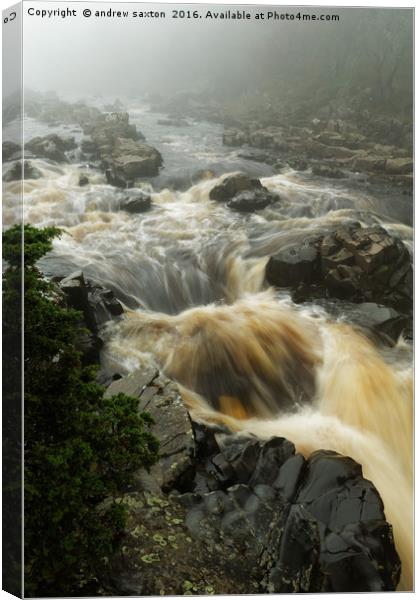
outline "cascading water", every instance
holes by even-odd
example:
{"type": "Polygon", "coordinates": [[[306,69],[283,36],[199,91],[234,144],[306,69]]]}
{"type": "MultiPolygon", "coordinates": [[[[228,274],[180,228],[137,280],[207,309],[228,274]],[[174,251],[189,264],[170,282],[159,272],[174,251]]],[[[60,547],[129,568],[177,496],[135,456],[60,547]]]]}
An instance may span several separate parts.
{"type": "MultiPolygon", "coordinates": [[[[333,319],[317,302],[294,305],[285,291],[280,293],[266,287],[263,278],[268,257],[289,244],[299,242],[315,232],[327,232],[338,224],[358,220],[366,225],[379,224],[399,237],[411,248],[412,239],[408,203],[394,203],[383,190],[369,191],[355,179],[337,183],[292,171],[273,176],[257,164],[251,166],[267,188],[278,193],[282,201],[255,214],[243,216],[208,198],[218,176],[203,180],[182,192],[170,191],[161,177],[161,185],[146,183],[152,194],[153,210],[135,215],[118,210],[124,193],[106,184],[103,174],[90,170],[89,185],[79,188],[80,164],[54,165],[46,161],[31,160],[43,177],[25,182],[25,220],[39,226],[56,225],[66,231],[40,265],[47,276],[66,275],[81,268],[87,278],[113,290],[126,309],[123,320],[108,327],[102,361],[121,373],[152,363],[179,382],[183,398],[196,419],[225,423],[233,429],[251,432],[263,438],[282,435],[295,443],[297,450],[306,455],[321,447],[348,455],[362,464],[365,476],[373,481],[381,494],[403,564],[402,588],[410,589],[412,577],[412,430],[411,347],[402,339],[394,349],[381,350],[346,323],[350,314],[337,300],[339,319],[333,319]]],[[[213,125],[197,123],[193,131],[198,140],[201,126],[208,142],[195,151],[187,130],[159,140],[161,153],[170,152],[169,171],[177,172],[176,152],[193,155],[192,168],[207,166],[216,173],[244,169],[244,161],[222,147],[213,125]]],[[[19,182],[5,184],[3,219],[5,225],[17,221],[19,182]]],[[[147,131],[147,122],[158,118],[141,111],[142,128],[151,144],[155,130],[147,131]]]]}

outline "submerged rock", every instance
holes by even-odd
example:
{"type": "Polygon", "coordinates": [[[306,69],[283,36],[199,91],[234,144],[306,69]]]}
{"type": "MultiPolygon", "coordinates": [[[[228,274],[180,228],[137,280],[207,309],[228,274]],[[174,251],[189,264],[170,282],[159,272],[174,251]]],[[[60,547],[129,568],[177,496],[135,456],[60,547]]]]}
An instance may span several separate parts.
{"type": "Polygon", "coordinates": [[[186,411],[179,405],[177,391],[152,369],[143,375],[139,372],[112,384],[106,393],[125,392],[140,398],[140,410],[150,410],[162,437],[161,458],[155,472],[138,474],[133,489],[120,499],[128,509],[128,521],[121,551],[111,561],[103,579],[106,591],[115,595],[150,595],[370,591],[395,590],[400,577],[400,562],[394,546],[391,527],[386,523],[381,500],[373,484],[363,478],[360,465],[333,452],[318,451],[305,460],[289,441],[279,437],[263,441],[253,436],[232,433],[223,427],[212,427],[190,422],[186,411]],[[167,479],[171,472],[178,471],[180,465],[184,476],[167,479]]]}

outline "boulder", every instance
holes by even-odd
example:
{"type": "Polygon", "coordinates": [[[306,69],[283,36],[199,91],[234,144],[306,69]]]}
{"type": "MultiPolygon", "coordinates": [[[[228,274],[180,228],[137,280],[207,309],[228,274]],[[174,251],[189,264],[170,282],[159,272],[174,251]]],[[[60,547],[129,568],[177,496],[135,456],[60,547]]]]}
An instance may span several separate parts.
{"type": "Polygon", "coordinates": [[[323,235],[313,242],[307,240],[302,244],[283,249],[269,259],[266,269],[267,283],[281,287],[288,286],[299,290],[303,293],[295,297],[296,301],[306,300],[305,294],[335,297],[357,302],[377,302],[404,312],[411,312],[413,299],[412,265],[409,253],[403,242],[398,238],[389,234],[386,230],[378,226],[362,228],[358,222],[352,225],[339,227],[329,235],[323,235]],[[306,293],[304,284],[311,284],[311,288],[306,293]]]}
{"type": "Polygon", "coordinates": [[[15,155],[17,155],[17,153],[21,153],[21,145],[11,141],[4,141],[2,144],[2,162],[6,162],[10,160],[15,155]]]}
{"type": "Polygon", "coordinates": [[[287,151],[288,145],[286,141],[285,141],[283,129],[278,127],[273,126],[262,129],[253,130],[249,135],[249,144],[259,148],[276,150],[277,151],[287,151]]]}
{"type": "Polygon", "coordinates": [[[242,146],[248,143],[249,139],[248,137],[248,133],[242,130],[238,129],[226,129],[223,134],[223,144],[229,146],[242,146]]]}
{"type": "Polygon", "coordinates": [[[402,158],[398,158],[388,159],[386,162],[385,169],[386,173],[393,175],[402,175],[409,174],[413,172],[413,159],[404,157],[402,158]]]}
{"type": "Polygon", "coordinates": [[[79,178],[79,186],[82,187],[83,187],[89,184],[89,180],[87,176],[83,174],[81,174],[79,178]]]}
{"type": "Polygon", "coordinates": [[[25,144],[25,148],[32,152],[34,156],[39,157],[46,158],[56,162],[66,162],[67,158],[64,152],[77,148],[74,137],[69,137],[63,138],[54,133],[46,136],[33,138],[25,144]]]}
{"type": "Polygon", "coordinates": [[[281,287],[297,286],[303,283],[311,283],[318,280],[320,276],[320,258],[317,239],[308,240],[298,246],[289,246],[280,251],[269,259],[266,268],[266,279],[269,284],[281,287]]]}
{"type": "Polygon", "coordinates": [[[106,157],[103,161],[106,171],[108,182],[119,187],[126,187],[140,177],[154,176],[158,174],[159,168],[162,164],[162,157],[156,149],[146,144],[138,142],[128,138],[117,138],[114,143],[111,155],[106,157]]]}
{"type": "Polygon", "coordinates": [[[32,180],[38,179],[43,177],[42,172],[34,166],[31,162],[27,161],[23,161],[23,172],[22,169],[22,161],[18,161],[13,163],[10,169],[9,168],[3,176],[3,181],[8,182],[21,180],[23,175],[23,179],[32,180]]]}
{"type": "Polygon", "coordinates": [[[123,198],[120,202],[120,209],[132,213],[138,213],[145,212],[151,208],[151,196],[148,194],[137,189],[135,195],[131,195],[123,198]]]}
{"type": "Polygon", "coordinates": [[[242,173],[235,173],[224,178],[222,182],[218,184],[211,190],[209,195],[210,199],[222,202],[226,202],[230,200],[240,192],[247,191],[261,190],[264,189],[259,179],[250,178],[250,177],[242,173]]]}

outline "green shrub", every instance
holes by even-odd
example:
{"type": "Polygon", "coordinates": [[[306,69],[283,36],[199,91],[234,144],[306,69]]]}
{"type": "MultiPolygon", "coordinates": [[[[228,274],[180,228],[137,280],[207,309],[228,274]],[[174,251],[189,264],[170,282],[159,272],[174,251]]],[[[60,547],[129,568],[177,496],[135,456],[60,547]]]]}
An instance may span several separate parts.
{"type": "MultiPolygon", "coordinates": [[[[61,232],[54,228],[38,229],[25,225],[24,232],[24,380],[25,445],[24,458],[25,596],[79,595],[91,588],[82,586],[94,582],[109,556],[117,547],[125,522],[125,509],[115,501],[108,501],[101,506],[103,500],[114,497],[127,484],[134,469],[151,466],[157,458],[158,442],[148,430],[152,419],[145,413],[138,413],[136,400],[121,393],[111,398],[103,398],[104,388],[95,382],[95,368],[82,368],[79,354],[75,350],[76,323],[80,316],[78,312],[63,307],[60,293],[55,286],[44,278],[34,263],[52,247],[52,239],[61,232]]],[[[5,375],[16,359],[20,331],[13,318],[19,296],[21,265],[19,242],[20,231],[17,225],[4,233],[2,254],[9,264],[4,276],[4,317],[8,337],[15,341],[6,357],[5,375]]]]}

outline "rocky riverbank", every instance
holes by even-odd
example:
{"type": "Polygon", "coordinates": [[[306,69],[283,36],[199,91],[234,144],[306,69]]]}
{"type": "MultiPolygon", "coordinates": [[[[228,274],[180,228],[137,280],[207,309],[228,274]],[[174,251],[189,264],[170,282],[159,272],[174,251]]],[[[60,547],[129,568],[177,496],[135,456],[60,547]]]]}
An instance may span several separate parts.
{"type": "Polygon", "coordinates": [[[193,96],[180,93],[170,98],[151,98],[154,110],[168,113],[172,119],[183,117],[205,118],[224,124],[223,143],[231,147],[244,147],[243,157],[267,163],[280,170],[286,166],[300,171],[311,170],[314,175],[338,179],[354,174],[363,175],[369,182],[384,182],[402,187],[408,193],[412,193],[413,179],[413,135],[411,122],[372,113],[367,110],[343,104],[328,109],[316,108],[311,111],[301,106],[276,105],[261,101],[257,108],[237,107],[237,111],[201,94],[193,96]]]}
{"type": "Polygon", "coordinates": [[[110,563],[102,583],[106,592],[118,595],[155,595],[367,591],[394,590],[399,580],[400,564],[393,542],[392,531],[385,519],[381,500],[372,483],[364,480],[360,466],[352,460],[327,451],[314,452],[307,460],[295,452],[293,444],[280,437],[263,442],[252,436],[233,434],[224,428],[208,426],[191,421],[175,385],[152,369],[134,373],[111,384],[106,394],[122,392],[139,397],[139,410],[147,410],[155,420],[154,432],[162,442],[160,460],[148,473],[142,470],[136,474],[132,488],[119,499],[129,510],[129,519],[121,550],[110,563]]]}

